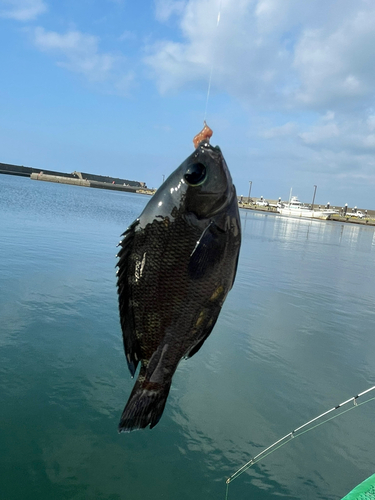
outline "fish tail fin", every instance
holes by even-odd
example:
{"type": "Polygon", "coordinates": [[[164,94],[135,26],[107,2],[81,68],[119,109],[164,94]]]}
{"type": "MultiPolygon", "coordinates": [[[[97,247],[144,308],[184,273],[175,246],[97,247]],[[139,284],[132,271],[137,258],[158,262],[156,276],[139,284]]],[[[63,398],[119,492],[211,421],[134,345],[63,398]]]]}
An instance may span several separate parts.
{"type": "Polygon", "coordinates": [[[141,382],[138,378],[135,384],[121,417],[118,429],[119,433],[124,432],[128,432],[144,428],[150,425],[150,429],[154,427],[159,421],[163,413],[164,409],[171,385],[171,380],[161,384],[155,383],[145,380],[141,382]]]}

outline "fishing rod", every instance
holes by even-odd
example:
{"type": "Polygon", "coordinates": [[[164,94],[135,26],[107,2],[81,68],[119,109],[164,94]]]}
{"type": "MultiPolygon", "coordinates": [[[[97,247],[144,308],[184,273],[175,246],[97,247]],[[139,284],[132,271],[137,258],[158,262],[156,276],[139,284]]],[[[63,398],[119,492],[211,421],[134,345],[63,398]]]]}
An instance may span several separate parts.
{"type": "Polygon", "coordinates": [[[286,444],[293,439],[302,435],[340,416],[371,401],[375,401],[375,396],[358,404],[357,400],[364,395],[374,390],[375,390],[375,386],[370,388],[326,411],[285,435],[247,462],[229,477],[226,481],[226,493],[225,500],[228,500],[229,483],[238,478],[239,476],[261,460],[286,444]],[[319,422],[318,421],[346,405],[350,403],[351,401],[354,405],[319,422]]]}

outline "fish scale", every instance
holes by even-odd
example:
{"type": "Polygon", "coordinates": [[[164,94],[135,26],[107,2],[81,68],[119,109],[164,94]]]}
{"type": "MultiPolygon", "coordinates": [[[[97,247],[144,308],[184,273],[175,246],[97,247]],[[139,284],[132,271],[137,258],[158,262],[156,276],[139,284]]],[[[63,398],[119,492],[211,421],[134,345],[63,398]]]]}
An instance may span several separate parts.
{"type": "MultiPolygon", "coordinates": [[[[160,337],[170,325],[188,322],[192,323],[192,320],[195,316],[189,304],[189,299],[194,293],[194,305],[201,311],[203,305],[202,301],[211,296],[220,284],[220,273],[212,274],[209,280],[205,279],[198,282],[189,282],[188,267],[182,263],[187,263],[200,235],[198,231],[191,229],[181,217],[170,224],[168,228],[161,222],[155,221],[138,240],[136,235],[134,246],[134,268],[142,259],[146,252],[146,263],[142,283],[136,282],[131,284],[131,292],[137,305],[134,309],[134,316],[140,320],[136,322],[137,339],[144,340],[141,347],[142,359],[148,359],[159,343],[160,337]],[[159,248],[148,257],[144,242],[150,240],[159,242],[159,248]],[[168,310],[168,314],[160,315],[160,307],[165,306],[168,310]],[[188,307],[180,307],[187,302],[188,307]],[[163,269],[163,273],[159,273],[159,268],[163,269]],[[142,305],[148,304],[147,309],[142,305]],[[138,324],[142,327],[139,331],[138,324]]],[[[180,347],[182,356],[190,344],[190,338],[187,336],[183,338],[184,343],[180,347]]],[[[194,325],[190,324],[186,331],[193,337],[196,332],[191,330],[194,325]]]]}

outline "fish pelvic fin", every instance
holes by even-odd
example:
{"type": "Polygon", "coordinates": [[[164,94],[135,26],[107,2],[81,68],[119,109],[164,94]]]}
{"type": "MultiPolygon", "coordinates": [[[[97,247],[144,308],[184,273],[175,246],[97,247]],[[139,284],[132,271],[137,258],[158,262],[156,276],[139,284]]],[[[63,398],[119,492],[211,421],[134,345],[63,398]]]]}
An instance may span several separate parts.
{"type": "Polygon", "coordinates": [[[119,433],[124,432],[132,432],[130,431],[146,428],[149,424],[151,429],[158,423],[163,413],[164,409],[171,385],[171,380],[167,381],[162,384],[151,382],[147,380],[139,381],[139,378],[135,384],[131,394],[122,414],[118,428],[119,433]]]}

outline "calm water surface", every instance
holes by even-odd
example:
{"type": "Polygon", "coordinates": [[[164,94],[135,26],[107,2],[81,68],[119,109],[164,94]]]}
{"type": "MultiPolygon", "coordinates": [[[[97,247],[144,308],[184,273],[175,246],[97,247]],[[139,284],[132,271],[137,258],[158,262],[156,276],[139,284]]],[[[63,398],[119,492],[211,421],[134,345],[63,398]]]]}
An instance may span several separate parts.
{"type": "MultiPolygon", "coordinates": [[[[225,481],[238,467],[285,434],[328,409],[375,384],[375,241],[374,228],[328,222],[296,220],[254,212],[242,212],[243,241],[236,283],[227,300],[212,335],[197,355],[179,365],[162,420],[154,429],[118,435],[117,424],[133,384],[124,359],[118,315],[115,281],[116,245],[121,234],[150,199],[145,196],[37,182],[29,179],[0,175],[0,498],[8,500],[24,499],[183,500],[216,500],[225,498],[225,481]]],[[[229,500],[258,499],[338,499],[375,471],[375,403],[369,403],[295,440],[268,457],[230,485],[229,500]]]]}

